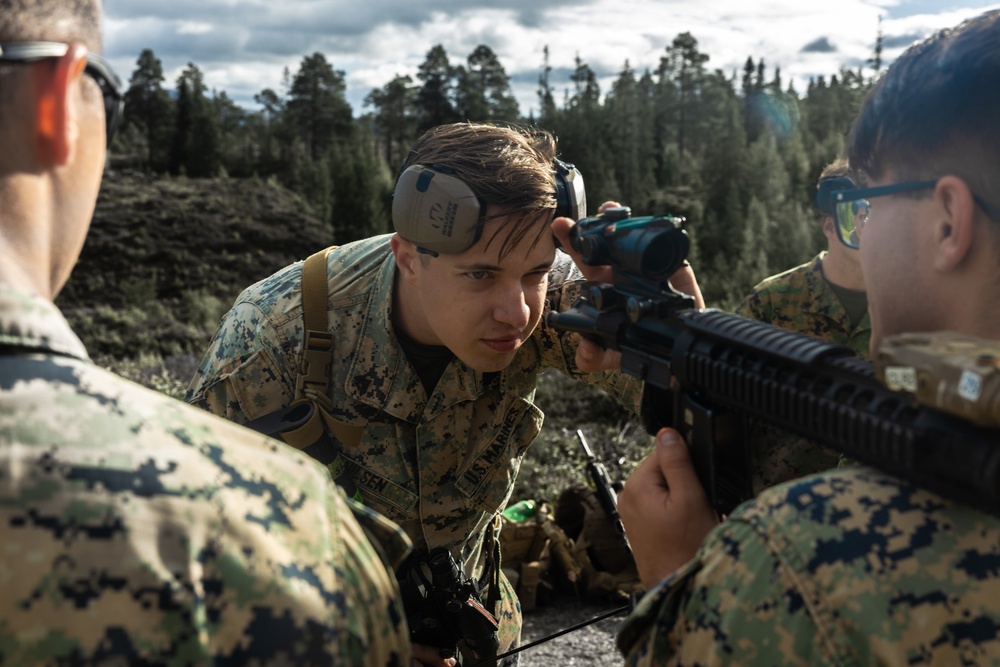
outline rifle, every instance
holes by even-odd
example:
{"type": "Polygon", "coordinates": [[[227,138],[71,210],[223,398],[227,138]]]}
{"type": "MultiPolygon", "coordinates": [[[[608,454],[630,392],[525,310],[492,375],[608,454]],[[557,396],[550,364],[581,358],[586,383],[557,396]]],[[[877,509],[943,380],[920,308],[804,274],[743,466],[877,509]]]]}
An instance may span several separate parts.
{"type": "Polygon", "coordinates": [[[588,472],[594,484],[596,495],[602,507],[611,520],[612,524],[627,545],[628,541],[617,507],[617,496],[609,476],[603,464],[597,460],[582,431],[578,429],[576,433],[586,455],[588,472]]]}
{"type": "Polygon", "coordinates": [[[570,239],[588,265],[610,265],[614,272],[614,284],[594,283],[566,312],[549,312],[545,321],[555,328],[576,331],[622,354],[621,371],[645,381],[641,414],[648,433],[670,425],[685,435],[698,476],[714,508],[723,516],[752,495],[747,426],[749,418],[767,422],[830,447],[857,460],[955,500],[1000,516],[1000,444],[997,363],[1000,353],[997,344],[949,334],[910,335],[890,338],[880,347],[877,366],[857,357],[849,348],[712,309],[695,310],[693,297],[676,292],[667,279],[684,263],[690,245],[680,217],[662,216],[631,218],[624,206],[578,222],[570,239]]]}
{"type": "Polygon", "coordinates": [[[428,555],[425,563],[411,557],[400,569],[399,581],[412,642],[438,648],[442,658],[458,657],[458,644],[462,641],[464,657],[474,660],[474,665],[484,665],[496,662],[499,643],[497,636],[498,623],[491,613],[485,609],[478,598],[478,587],[475,579],[465,579],[460,566],[446,548],[434,548],[428,555]]]}

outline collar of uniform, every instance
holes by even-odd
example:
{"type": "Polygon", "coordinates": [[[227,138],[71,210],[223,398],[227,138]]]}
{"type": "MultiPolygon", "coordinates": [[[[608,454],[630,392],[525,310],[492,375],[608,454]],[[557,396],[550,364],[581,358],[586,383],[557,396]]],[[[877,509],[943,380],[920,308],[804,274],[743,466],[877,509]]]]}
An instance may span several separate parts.
{"type": "Polygon", "coordinates": [[[0,285],[0,346],[8,346],[46,353],[53,353],[85,360],[89,360],[85,347],[79,338],[75,335],[59,309],[50,301],[39,296],[20,291],[8,286],[0,285]]]}
{"type": "Polygon", "coordinates": [[[376,283],[370,293],[348,380],[347,392],[354,399],[377,408],[397,418],[416,423],[462,402],[478,398],[485,391],[482,374],[474,371],[456,358],[446,369],[432,395],[428,397],[416,373],[407,360],[396,339],[391,322],[393,289],[396,267],[393,254],[389,252],[381,265],[376,283]],[[441,391],[441,387],[448,387],[446,392],[441,391]]]}
{"type": "Polygon", "coordinates": [[[826,256],[826,251],[821,251],[813,260],[804,275],[808,292],[819,296],[811,301],[812,307],[804,311],[823,315],[839,323],[848,331],[851,327],[847,313],[826,280],[822,270],[822,259],[826,256]]]}

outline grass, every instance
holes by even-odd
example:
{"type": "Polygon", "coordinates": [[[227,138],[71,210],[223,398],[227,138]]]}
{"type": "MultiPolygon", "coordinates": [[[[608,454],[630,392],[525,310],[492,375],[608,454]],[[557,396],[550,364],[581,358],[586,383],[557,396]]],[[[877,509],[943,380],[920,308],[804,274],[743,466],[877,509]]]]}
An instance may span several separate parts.
{"type": "Polygon", "coordinates": [[[603,464],[613,482],[624,481],[651,448],[651,440],[636,417],[610,397],[597,388],[577,382],[555,371],[548,371],[541,376],[535,401],[546,416],[542,432],[528,450],[522,463],[511,502],[523,499],[546,500],[554,503],[562,491],[573,486],[592,486],[587,470],[587,458],[576,434],[577,429],[582,432],[597,460],[603,464]]]}

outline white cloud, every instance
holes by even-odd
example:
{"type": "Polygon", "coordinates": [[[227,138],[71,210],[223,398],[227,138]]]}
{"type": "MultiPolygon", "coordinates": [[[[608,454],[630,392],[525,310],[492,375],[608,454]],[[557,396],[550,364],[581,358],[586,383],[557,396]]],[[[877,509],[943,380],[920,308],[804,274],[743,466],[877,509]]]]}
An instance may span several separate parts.
{"type": "Polygon", "coordinates": [[[544,46],[549,45],[552,83],[561,96],[577,55],[599,75],[602,92],[606,92],[627,59],[634,71],[654,70],[675,36],[688,31],[698,40],[700,50],[710,56],[707,67],[740,74],[747,57],[765,60],[770,77],[775,66],[802,91],[810,76],[835,74],[842,66],[857,67],[872,55],[880,16],[886,41],[883,62],[892,61],[908,43],[1000,4],[984,4],[982,0],[840,0],[836,3],[801,0],[587,0],[539,3],[535,0],[425,0],[419,3],[400,0],[371,0],[361,3],[338,0],[293,0],[283,3],[255,0],[106,0],[107,47],[113,63],[126,81],[142,48],[151,48],[163,62],[169,86],[189,60],[202,68],[208,83],[251,108],[253,94],[266,87],[279,89],[284,66],[295,72],[304,57],[318,50],[347,75],[348,98],[357,113],[364,112],[362,101],[372,88],[382,87],[396,75],[414,75],[430,48],[442,43],[453,65],[461,64],[479,43],[490,45],[511,77],[524,114],[536,105],[537,79],[542,67],[544,46]],[[832,51],[803,51],[805,46],[825,40],[832,51]]]}
{"type": "Polygon", "coordinates": [[[213,24],[201,22],[182,22],[177,27],[177,33],[183,35],[199,35],[213,32],[214,28],[213,24]]]}

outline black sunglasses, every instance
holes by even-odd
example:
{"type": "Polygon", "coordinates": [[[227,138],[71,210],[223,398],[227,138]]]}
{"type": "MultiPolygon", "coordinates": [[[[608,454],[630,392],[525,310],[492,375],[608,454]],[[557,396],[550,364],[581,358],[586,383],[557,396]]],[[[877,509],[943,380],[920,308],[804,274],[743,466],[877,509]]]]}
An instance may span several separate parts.
{"type": "MultiPolygon", "coordinates": [[[[861,230],[866,223],[871,206],[869,200],[876,197],[936,187],[937,180],[927,180],[925,181],[912,181],[870,188],[852,188],[836,190],[832,194],[834,217],[839,240],[848,247],[858,250],[861,230]]],[[[972,193],[974,202],[992,219],[1000,221],[1000,209],[976,194],[972,193]]]]}
{"type": "MultiPolygon", "coordinates": [[[[107,144],[110,146],[113,137],[120,125],[124,106],[124,96],[121,81],[111,68],[107,60],[96,54],[88,53],[84,72],[95,80],[101,89],[104,102],[105,112],[107,144]]],[[[20,42],[18,43],[0,43],[0,62],[23,63],[64,56],[69,49],[68,44],[57,42],[20,42]]]]}

